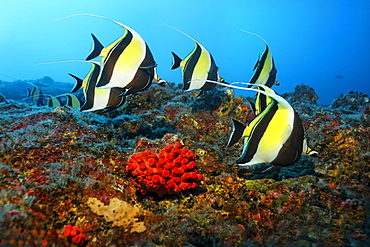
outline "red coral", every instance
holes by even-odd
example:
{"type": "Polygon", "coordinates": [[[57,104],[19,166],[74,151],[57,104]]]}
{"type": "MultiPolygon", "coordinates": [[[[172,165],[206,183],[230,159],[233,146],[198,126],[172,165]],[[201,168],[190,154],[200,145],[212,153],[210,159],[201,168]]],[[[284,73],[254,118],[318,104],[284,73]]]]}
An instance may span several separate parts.
{"type": "Polygon", "coordinates": [[[181,148],[182,146],[178,141],[174,145],[170,144],[163,148],[158,155],[148,150],[138,153],[133,154],[129,160],[126,169],[127,172],[131,172],[131,174],[138,182],[138,188],[142,194],[146,194],[149,191],[154,192],[161,196],[188,189],[197,187],[197,183],[203,179],[202,175],[198,173],[195,168],[196,164],[194,160],[194,153],[186,147],[181,148]]]}
{"type": "Polygon", "coordinates": [[[73,243],[76,244],[81,244],[88,240],[88,238],[84,233],[83,235],[83,230],[79,228],[76,226],[69,225],[65,225],[65,230],[63,234],[66,237],[73,243]]]}

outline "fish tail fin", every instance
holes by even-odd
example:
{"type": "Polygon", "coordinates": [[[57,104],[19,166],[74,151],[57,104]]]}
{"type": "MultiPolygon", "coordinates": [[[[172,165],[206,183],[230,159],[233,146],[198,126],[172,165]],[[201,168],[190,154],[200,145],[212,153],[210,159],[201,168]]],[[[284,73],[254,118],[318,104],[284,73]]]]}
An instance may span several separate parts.
{"type": "Polygon", "coordinates": [[[31,97],[31,90],[28,88],[26,88],[27,92],[27,97],[31,97]]]}
{"type": "Polygon", "coordinates": [[[236,143],[243,135],[245,130],[246,126],[236,120],[232,119],[232,131],[228,142],[226,147],[229,147],[236,143]]]}
{"type": "Polygon", "coordinates": [[[68,74],[76,80],[76,83],[74,87],[71,91],[71,93],[75,92],[82,87],[83,83],[83,80],[80,78],[72,74],[68,73],[68,74]]]}
{"type": "Polygon", "coordinates": [[[314,150],[308,146],[307,145],[306,155],[313,156],[319,155],[318,154],[318,152],[314,150]]]}
{"type": "Polygon", "coordinates": [[[173,52],[172,51],[173,58],[173,60],[174,58],[173,63],[171,68],[172,70],[177,68],[180,67],[182,60],[182,59],[173,52]]]}
{"type": "Polygon", "coordinates": [[[96,37],[94,34],[91,34],[93,39],[93,46],[92,50],[88,56],[87,56],[86,60],[90,60],[95,58],[99,56],[104,48],[104,47],[101,43],[96,37]]]}

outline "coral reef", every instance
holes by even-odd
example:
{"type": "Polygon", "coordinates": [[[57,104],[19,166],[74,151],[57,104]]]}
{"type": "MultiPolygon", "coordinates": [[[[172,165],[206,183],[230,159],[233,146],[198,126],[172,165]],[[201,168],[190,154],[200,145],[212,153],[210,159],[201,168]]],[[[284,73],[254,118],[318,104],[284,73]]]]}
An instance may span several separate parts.
{"type": "MultiPolygon", "coordinates": [[[[298,91],[312,100],[311,102],[297,100],[291,103],[300,115],[309,137],[310,146],[319,152],[318,157],[303,157],[292,166],[268,174],[260,173],[265,167],[240,168],[235,163],[243,148],[240,142],[229,148],[225,148],[231,129],[231,117],[247,125],[254,116],[244,96],[237,97],[230,89],[215,88],[207,93],[207,98],[196,99],[191,92],[183,92],[174,85],[170,84],[165,87],[153,86],[147,91],[136,95],[130,95],[122,108],[106,114],[84,113],[67,107],[59,108],[37,107],[7,98],[0,103],[1,118],[0,123],[0,246],[244,246],[365,246],[369,243],[370,177],[370,138],[369,119],[365,96],[360,93],[351,93],[363,99],[358,107],[349,109],[351,100],[343,100],[343,95],[334,101],[341,102],[339,107],[323,106],[314,102],[314,91],[307,87],[301,87],[298,91]],[[152,190],[140,183],[132,170],[126,172],[133,156],[155,155],[160,161],[160,152],[169,145],[171,152],[176,145],[179,151],[185,147],[193,153],[189,158],[197,164],[193,169],[202,175],[202,181],[197,177],[196,188],[170,192],[152,190]],[[129,225],[119,227],[120,215],[127,211],[131,216],[129,225]],[[119,211],[93,211],[87,202],[92,200],[101,208],[119,211]],[[146,190],[146,194],[139,193],[138,188],[146,190]],[[108,216],[109,222],[97,213],[108,216]]],[[[291,93],[294,100],[302,97],[291,93]]]]}
{"type": "Polygon", "coordinates": [[[363,93],[350,91],[346,94],[343,94],[339,95],[336,99],[335,98],[331,104],[332,109],[333,108],[338,108],[344,110],[350,111],[357,112],[361,110],[367,106],[369,106],[370,102],[369,96],[363,93]]]}
{"type": "Polygon", "coordinates": [[[296,86],[295,85],[294,92],[281,94],[283,95],[281,96],[291,103],[300,102],[298,103],[303,103],[316,104],[319,97],[318,96],[313,88],[309,86],[301,84],[296,86]]]}

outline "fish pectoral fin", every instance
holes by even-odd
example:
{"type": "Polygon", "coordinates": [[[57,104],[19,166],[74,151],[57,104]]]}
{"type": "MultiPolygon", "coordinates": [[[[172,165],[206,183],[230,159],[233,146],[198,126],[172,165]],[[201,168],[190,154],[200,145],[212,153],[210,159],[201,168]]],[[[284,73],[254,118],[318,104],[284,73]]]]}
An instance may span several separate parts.
{"type": "Polygon", "coordinates": [[[154,77],[153,71],[151,69],[155,68],[157,66],[156,62],[155,64],[147,66],[143,66],[139,67],[139,69],[144,71],[145,72],[150,76],[154,77]]]}
{"type": "Polygon", "coordinates": [[[232,132],[231,132],[229,140],[226,147],[230,147],[231,146],[237,142],[243,136],[246,126],[236,120],[232,119],[232,132]]]}
{"type": "Polygon", "coordinates": [[[147,66],[140,66],[139,69],[146,70],[148,70],[157,66],[156,62],[155,64],[147,66]]]}
{"type": "Polygon", "coordinates": [[[87,56],[86,60],[90,60],[95,58],[99,56],[104,48],[104,47],[101,43],[94,35],[95,34],[91,34],[93,39],[93,48],[89,55],[87,56]]]}
{"type": "Polygon", "coordinates": [[[318,156],[318,152],[307,146],[306,155],[313,156],[313,157],[317,157],[318,156]]]}
{"type": "Polygon", "coordinates": [[[172,70],[177,68],[180,67],[182,60],[182,59],[173,52],[172,51],[173,58],[173,60],[174,58],[173,63],[171,68],[172,70]]]}
{"type": "Polygon", "coordinates": [[[72,93],[76,91],[81,88],[83,84],[83,80],[76,76],[72,74],[68,73],[68,74],[76,80],[76,83],[74,87],[71,92],[72,93]]]}

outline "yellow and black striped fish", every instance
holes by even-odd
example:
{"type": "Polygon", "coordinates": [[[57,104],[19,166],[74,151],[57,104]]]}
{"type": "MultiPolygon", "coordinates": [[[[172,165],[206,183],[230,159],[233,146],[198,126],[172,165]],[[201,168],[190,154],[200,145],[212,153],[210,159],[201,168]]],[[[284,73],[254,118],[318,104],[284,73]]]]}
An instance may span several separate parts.
{"type": "Polygon", "coordinates": [[[255,72],[253,76],[250,81],[250,83],[255,84],[265,85],[269,87],[271,87],[274,85],[279,85],[278,81],[276,79],[277,70],[276,69],[273,57],[267,44],[266,43],[266,47],[264,51],[256,63],[254,67],[255,72]]]}
{"type": "Polygon", "coordinates": [[[208,50],[200,43],[192,37],[186,33],[180,30],[166,24],[164,24],[182,33],[192,39],[195,43],[195,47],[191,53],[183,60],[173,52],[172,53],[174,59],[173,61],[172,70],[182,66],[183,84],[183,90],[201,90],[200,94],[201,94],[215,87],[215,84],[207,82],[207,80],[223,82],[218,73],[218,68],[212,56],[208,50]]]}
{"type": "Polygon", "coordinates": [[[247,127],[233,119],[233,130],[227,146],[230,146],[237,142],[241,137],[244,137],[244,146],[242,156],[235,162],[241,166],[248,166],[261,163],[271,164],[275,166],[289,166],[300,158],[301,155],[311,155],[317,153],[308,147],[305,131],[301,119],[297,113],[286,100],[267,87],[259,85],[258,88],[262,87],[265,91],[252,88],[245,88],[248,90],[255,91],[266,95],[271,101],[263,111],[253,119],[247,127]]]}
{"type": "Polygon", "coordinates": [[[66,98],[65,101],[65,105],[71,107],[76,108],[80,108],[81,106],[81,102],[79,98],[75,95],[70,93],[65,93],[67,94],[63,94],[59,96],[64,96],[66,98]]]}
{"type": "Polygon", "coordinates": [[[83,111],[101,111],[105,112],[113,110],[121,106],[125,101],[125,96],[122,95],[122,91],[117,88],[96,88],[97,81],[99,77],[101,69],[99,63],[95,61],[90,61],[92,67],[88,74],[83,80],[78,77],[74,75],[70,74],[76,81],[75,87],[71,90],[74,92],[81,88],[83,88],[85,99],[85,101],[80,110],[83,111]]]}
{"type": "Polygon", "coordinates": [[[94,15],[89,15],[109,20],[121,26],[124,30],[124,34],[110,45],[105,48],[93,35],[94,41],[94,47],[91,53],[88,55],[87,60],[91,60],[97,57],[102,57],[100,75],[96,86],[99,88],[112,88],[117,87],[123,89],[125,95],[145,90],[154,82],[160,81],[160,79],[157,75],[156,68],[157,65],[151,52],[147,44],[137,32],[125,25],[114,20],[105,17],[94,15]]]}
{"type": "Polygon", "coordinates": [[[33,104],[36,106],[44,106],[46,104],[45,99],[45,97],[41,90],[35,85],[31,83],[29,83],[32,87],[32,89],[27,88],[27,97],[32,99],[33,104]]]}
{"type": "Polygon", "coordinates": [[[50,95],[46,95],[45,97],[46,105],[50,107],[61,106],[62,106],[62,102],[60,101],[59,96],[55,97],[50,95]]]}
{"type": "Polygon", "coordinates": [[[256,63],[253,69],[255,71],[250,81],[251,84],[265,85],[271,88],[274,85],[279,85],[279,82],[276,80],[277,70],[275,66],[274,60],[268,44],[260,35],[247,31],[244,30],[237,27],[240,31],[259,37],[265,44],[266,46],[264,51],[259,58],[256,63]]]}

